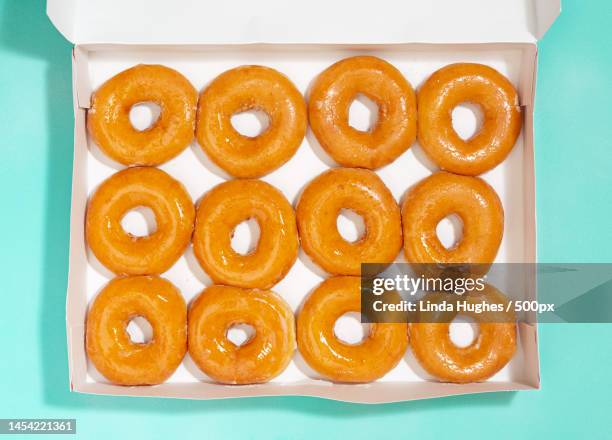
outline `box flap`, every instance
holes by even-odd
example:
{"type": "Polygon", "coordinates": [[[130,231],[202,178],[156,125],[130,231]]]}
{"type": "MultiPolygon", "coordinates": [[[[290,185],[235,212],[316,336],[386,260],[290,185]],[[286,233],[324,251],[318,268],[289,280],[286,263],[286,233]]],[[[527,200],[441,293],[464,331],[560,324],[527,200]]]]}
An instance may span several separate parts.
{"type": "Polygon", "coordinates": [[[427,0],[376,0],[353,0],[349,2],[322,0],[309,0],[305,2],[283,2],[276,0],[209,2],[193,0],[48,0],[47,13],[56,27],[67,39],[76,44],[100,43],[163,44],[282,43],[408,43],[415,42],[450,43],[495,42],[534,42],[544,34],[560,12],[560,0],[427,0]]]}
{"type": "Polygon", "coordinates": [[[537,39],[541,39],[559,15],[561,11],[561,0],[533,0],[535,5],[535,10],[534,12],[536,20],[536,25],[535,36],[537,39]]]}

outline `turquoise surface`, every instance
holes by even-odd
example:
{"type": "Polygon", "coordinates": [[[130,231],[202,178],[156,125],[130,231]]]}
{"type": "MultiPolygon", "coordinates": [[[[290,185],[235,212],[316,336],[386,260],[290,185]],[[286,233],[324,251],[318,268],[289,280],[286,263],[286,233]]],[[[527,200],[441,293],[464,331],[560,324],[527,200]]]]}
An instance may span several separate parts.
{"type": "MultiPolygon", "coordinates": [[[[0,363],[0,418],[66,417],[78,419],[78,436],[84,438],[307,438],[412,438],[421,440],[445,437],[544,438],[609,438],[612,379],[610,372],[612,325],[540,325],[542,385],[541,391],[467,396],[375,406],[357,405],[300,397],[202,401],[100,397],[68,392],[64,304],[67,273],[67,250],[72,151],[72,128],[70,44],[63,40],[45,16],[43,1],[0,0],[0,235],[0,343],[3,353],[0,363]]],[[[538,201],[539,259],[548,262],[612,262],[612,171],[610,99],[612,1],[564,0],[564,13],[541,42],[536,124],[538,201]]]]}

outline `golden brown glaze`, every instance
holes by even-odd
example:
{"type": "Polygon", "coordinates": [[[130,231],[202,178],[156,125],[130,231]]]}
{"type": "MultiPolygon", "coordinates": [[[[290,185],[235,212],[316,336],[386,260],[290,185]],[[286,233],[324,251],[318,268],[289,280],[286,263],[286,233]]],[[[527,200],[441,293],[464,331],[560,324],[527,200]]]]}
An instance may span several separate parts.
{"type": "Polygon", "coordinates": [[[175,263],[189,244],[194,225],[195,209],[191,199],[182,184],[157,168],[136,167],[126,169],[116,173],[101,184],[90,198],[87,209],[86,222],[86,239],[93,253],[101,263],[116,274],[139,275],[163,273],[175,263]],[[155,215],[157,229],[149,236],[137,237],[125,231],[120,223],[125,214],[136,207],[149,207],[155,215]]]}
{"type": "Polygon", "coordinates": [[[362,169],[336,168],[323,173],[310,182],[301,195],[296,209],[299,232],[303,248],[313,261],[330,274],[349,275],[360,275],[361,263],[390,263],[395,259],[402,245],[402,236],[400,210],[392,195],[381,179],[372,171],[362,169]],[[363,236],[355,242],[349,242],[342,237],[337,228],[337,219],[342,208],[351,210],[364,218],[366,230],[363,236]]]}
{"type": "Polygon", "coordinates": [[[337,163],[343,166],[375,169],[392,162],[410,147],[416,138],[417,113],[415,92],[410,84],[396,68],[382,59],[370,56],[357,56],[342,60],[334,64],[320,74],[315,81],[309,95],[309,123],[320,144],[337,163]],[[375,102],[378,107],[378,116],[376,124],[367,131],[360,131],[349,125],[349,111],[351,104],[360,93],[375,102]]]}
{"type": "Polygon", "coordinates": [[[348,344],[339,339],[334,332],[334,325],[339,318],[348,312],[361,312],[360,277],[341,276],[327,279],[316,288],[307,298],[297,318],[297,337],[299,351],[310,367],[325,377],[333,381],[358,383],[371,382],[383,376],[398,364],[405,352],[408,345],[407,324],[371,324],[369,334],[359,344],[348,344]]]}
{"type": "Polygon", "coordinates": [[[227,384],[250,384],[267,382],[283,372],[291,360],[296,346],[294,316],[288,304],[275,292],[264,290],[248,290],[235,287],[214,285],[204,290],[192,303],[189,310],[189,354],[198,367],[215,381],[227,384]],[[256,331],[253,337],[238,347],[227,338],[227,332],[233,325],[248,324],[256,331]]]}
{"type": "Polygon", "coordinates": [[[507,78],[491,67],[479,64],[458,63],[446,66],[434,73],[425,83],[418,92],[418,134],[419,142],[429,157],[444,170],[459,174],[470,175],[479,175],[496,166],[504,160],[512,149],[521,130],[522,119],[517,92],[507,78]],[[452,127],[452,110],[461,103],[471,103],[479,105],[484,115],[484,121],[479,131],[467,140],[462,139],[452,127]]]}
{"type": "Polygon", "coordinates": [[[216,283],[233,285],[238,287],[267,289],[279,282],[289,272],[297,257],[299,243],[294,210],[280,191],[265,182],[257,180],[232,180],[219,185],[204,195],[198,206],[193,243],[194,253],[201,266],[216,283]],[[251,218],[256,220],[260,229],[260,236],[256,248],[245,256],[237,252],[231,247],[231,240],[234,230],[238,224],[251,218]]]}
{"type": "Polygon", "coordinates": [[[160,164],[176,156],[190,144],[194,138],[197,96],[197,92],[187,79],[177,71],[160,65],[137,65],[118,74],[106,82],[93,94],[91,107],[87,114],[87,125],[94,142],[112,159],[126,165],[143,165],[152,166],[160,164]],[[134,105],[149,102],[157,104],[161,111],[157,120],[148,128],[141,131],[134,128],[130,121],[129,114],[134,105]]]}
{"type": "Polygon", "coordinates": [[[409,190],[402,205],[402,214],[404,241],[404,251],[407,261],[411,263],[456,263],[487,264],[493,262],[502,240],[504,224],[504,214],[501,202],[492,187],[480,178],[457,175],[445,172],[438,172],[423,180],[409,190]],[[449,250],[441,243],[437,235],[436,228],[440,221],[451,214],[459,215],[463,223],[462,238],[449,250]]]}
{"type": "Polygon", "coordinates": [[[187,308],[185,302],[178,289],[171,283],[165,279],[153,276],[114,278],[96,297],[87,315],[86,330],[86,349],[89,360],[93,363],[98,371],[111,382],[118,385],[153,385],[162,383],[169,378],[181,362],[187,350],[187,308]],[[144,343],[136,343],[132,341],[126,329],[130,321],[137,316],[145,318],[151,326],[153,331],[152,339],[144,343]]]}
{"type": "MultiPolygon", "coordinates": [[[[450,323],[458,313],[454,312],[420,312],[418,323],[409,324],[411,347],[418,362],[426,371],[442,381],[460,383],[482,381],[488,379],[504,367],[513,356],[516,350],[516,319],[513,312],[500,312],[486,311],[481,313],[464,312],[460,314],[472,317],[479,325],[478,335],[468,347],[459,347],[453,343],[450,337],[450,323]]],[[[503,304],[504,310],[508,302],[507,298],[492,286],[486,285],[482,292],[471,292],[458,298],[474,304],[480,304],[484,302],[492,304],[503,304]]],[[[436,293],[426,295],[424,299],[435,304],[444,300],[448,301],[449,293],[436,293]]]]}
{"type": "Polygon", "coordinates": [[[241,178],[255,178],[269,173],[284,164],[295,154],[305,135],[307,122],[306,105],[302,95],[288,78],[274,69],[261,66],[242,66],[227,71],[218,76],[201,94],[199,101],[196,134],[198,142],[204,151],[213,162],[233,176],[241,178]],[[254,137],[242,135],[232,126],[231,116],[249,110],[259,110],[266,113],[268,120],[268,127],[261,133],[254,137]]]}

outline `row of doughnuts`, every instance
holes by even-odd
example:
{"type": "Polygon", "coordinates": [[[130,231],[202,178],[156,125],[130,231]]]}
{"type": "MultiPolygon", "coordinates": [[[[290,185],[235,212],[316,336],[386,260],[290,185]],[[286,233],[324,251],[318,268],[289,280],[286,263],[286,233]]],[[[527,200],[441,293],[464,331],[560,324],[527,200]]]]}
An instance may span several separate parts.
{"type": "Polygon", "coordinates": [[[300,243],[310,258],[326,272],[335,275],[360,275],[361,263],[392,263],[403,245],[406,260],[411,263],[492,263],[502,241],[504,218],[502,205],[495,191],[481,178],[438,172],[428,177],[409,190],[400,208],[384,183],[374,172],[365,169],[337,168],[328,170],[311,181],[301,194],[295,211],[281,192],[269,184],[256,179],[241,179],[224,182],[207,192],[195,208],[183,185],[163,171],[153,167],[131,167],[116,173],[101,184],[90,198],[86,218],[86,239],[93,253],[102,264],[118,275],[146,275],[163,273],[177,261],[191,241],[197,261],[215,283],[247,288],[269,289],[286,276],[296,260],[300,243]],[[124,230],[120,222],[125,213],[140,206],[146,206],[153,210],[157,224],[155,232],[144,237],[135,237],[124,230]],[[235,226],[251,218],[258,222],[261,232],[256,249],[245,255],[236,252],[230,243],[235,226]],[[364,217],[366,232],[357,242],[348,242],[338,232],[336,221],[340,209],[349,209],[364,217]],[[436,235],[436,225],[452,212],[460,215],[464,222],[463,239],[453,248],[445,248],[436,235]]]}
{"type": "Polygon", "coordinates": [[[259,178],[280,167],[295,154],[305,135],[308,120],[314,134],[323,148],[340,166],[376,169],[392,162],[410,147],[417,137],[425,152],[441,169],[463,175],[479,175],[501,163],[513,147],[521,129],[521,112],[516,90],[504,76],[489,66],[470,63],[451,64],[438,70],[427,79],[417,94],[398,69],[382,59],[370,56],[356,56],[339,61],[321,73],[311,86],[308,105],[299,91],[287,77],[273,69],[261,66],[242,66],[226,71],[213,80],[198,96],[194,87],[177,71],[161,65],[137,65],[118,74],[106,82],[95,92],[88,114],[88,128],[95,142],[111,158],[125,165],[155,166],[175,157],[195,139],[211,160],[231,175],[240,178],[259,178]],[[484,123],[476,135],[465,141],[452,128],[451,109],[464,102],[477,103],[483,111],[484,123]],[[364,94],[378,105],[378,121],[367,131],[360,131],[349,125],[349,107],[357,94],[364,94]],[[231,117],[235,114],[254,109],[263,111],[268,116],[268,127],[256,137],[243,136],[232,126],[231,117]],[[147,130],[137,130],[130,123],[129,112],[134,105],[143,102],[155,102],[162,109],[158,118],[147,130]]]}
{"type": "MultiPolygon", "coordinates": [[[[248,289],[218,285],[208,287],[187,307],[179,291],[166,279],[155,276],[137,276],[114,279],[98,294],[88,315],[86,334],[87,355],[100,373],[113,383],[121,385],[153,385],[165,382],[178,367],[187,352],[200,370],[219,383],[230,384],[250,384],[267,382],[282,373],[292,359],[296,346],[307,364],[326,379],[345,383],[366,383],[382,377],[399,363],[410,344],[416,359],[425,370],[441,381],[461,383],[487,379],[504,367],[512,357],[516,346],[516,329],[510,313],[498,312],[495,318],[488,313],[472,315],[480,324],[478,343],[459,349],[450,340],[448,323],[372,324],[368,335],[358,344],[345,344],[334,334],[334,324],[344,313],[360,310],[360,277],[339,276],[326,279],[308,296],[295,321],[289,305],[278,295],[270,290],[248,289]],[[134,316],[144,316],[153,327],[154,339],[146,343],[133,343],[124,328],[134,316]],[[249,323],[256,333],[242,345],[236,345],[227,338],[227,329],[238,323],[249,323]]],[[[485,292],[478,294],[478,299],[498,303],[506,299],[490,285],[485,292]]]]}

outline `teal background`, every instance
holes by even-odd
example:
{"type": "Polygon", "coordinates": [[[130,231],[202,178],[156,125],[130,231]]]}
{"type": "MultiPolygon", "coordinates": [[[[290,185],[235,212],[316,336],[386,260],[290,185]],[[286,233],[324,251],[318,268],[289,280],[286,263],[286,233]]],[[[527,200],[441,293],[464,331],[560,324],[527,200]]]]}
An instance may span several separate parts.
{"type": "MultiPolygon", "coordinates": [[[[78,419],[78,437],[113,439],[138,435],[148,438],[294,438],[325,437],[375,438],[381,435],[423,440],[442,436],[511,438],[526,437],[609,437],[612,384],[612,325],[540,325],[542,380],[541,391],[467,396],[375,406],[349,404],[299,397],[203,401],[103,397],[68,392],[64,305],[66,285],[72,151],[72,126],[70,45],[58,34],[46,17],[43,0],[0,0],[0,235],[0,348],[0,418],[66,417],[78,419]]],[[[612,171],[610,99],[612,1],[563,0],[564,12],[540,44],[540,57],[536,121],[539,260],[545,262],[612,262],[612,171]]]]}

